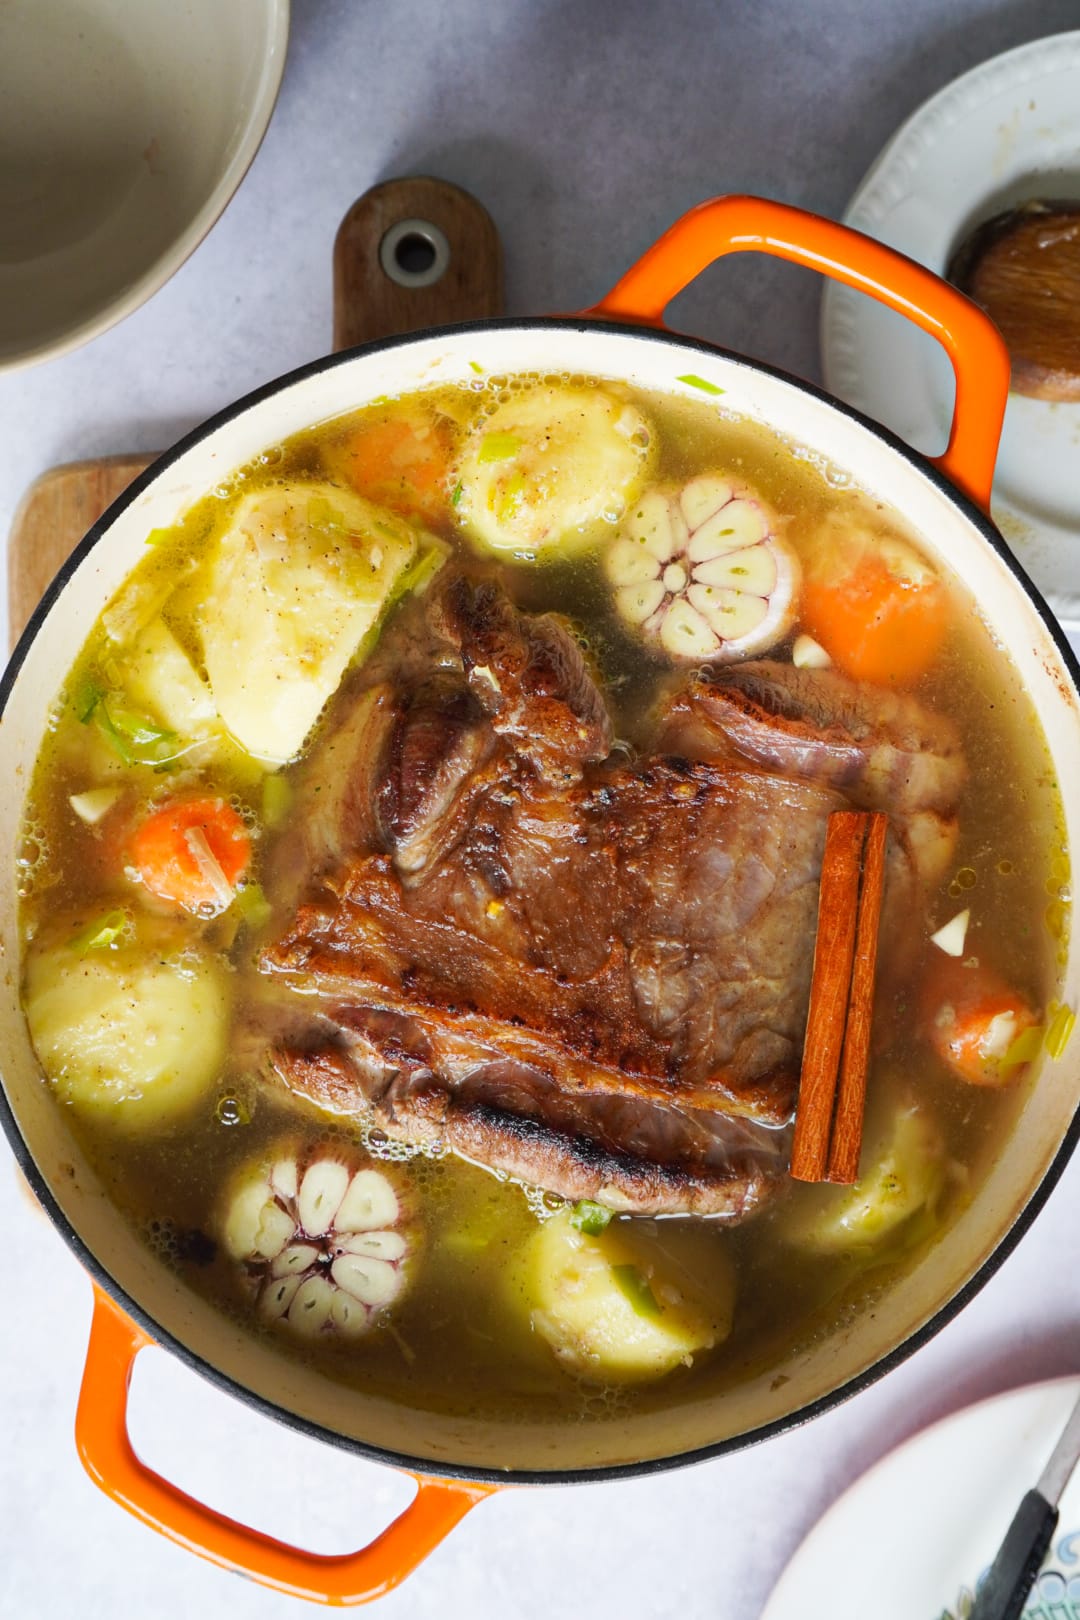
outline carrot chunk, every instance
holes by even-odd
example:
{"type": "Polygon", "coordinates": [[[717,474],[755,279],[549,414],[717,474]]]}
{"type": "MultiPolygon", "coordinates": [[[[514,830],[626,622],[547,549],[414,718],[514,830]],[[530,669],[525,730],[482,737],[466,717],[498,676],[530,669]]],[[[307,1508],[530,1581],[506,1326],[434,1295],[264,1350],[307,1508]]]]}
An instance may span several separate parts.
{"type": "Polygon", "coordinates": [[[948,602],[943,584],[908,545],[897,540],[870,545],[825,550],[808,571],[803,582],[801,617],[805,630],[826,649],[837,667],[853,679],[901,687],[913,685],[931,666],[944,640],[948,619],[948,602]]]}
{"type": "Polygon", "coordinates": [[[955,1077],[969,1084],[990,1087],[1002,1086],[1016,1079],[1042,1045],[1038,1017],[1021,994],[1012,989],[991,969],[943,960],[925,984],[923,994],[923,1026],[932,1048],[955,1077]]]}
{"type": "Polygon", "coordinates": [[[158,897],[192,912],[213,913],[224,910],[233,898],[236,885],[251,860],[251,841],[241,816],[221,798],[199,797],[172,801],[148,816],[137,828],[130,842],[130,858],[146,888],[158,897]]]}
{"type": "Polygon", "coordinates": [[[360,494],[417,522],[431,522],[444,515],[449,494],[448,479],[452,449],[448,425],[414,412],[362,424],[347,440],[328,455],[333,471],[341,473],[360,494]]]}

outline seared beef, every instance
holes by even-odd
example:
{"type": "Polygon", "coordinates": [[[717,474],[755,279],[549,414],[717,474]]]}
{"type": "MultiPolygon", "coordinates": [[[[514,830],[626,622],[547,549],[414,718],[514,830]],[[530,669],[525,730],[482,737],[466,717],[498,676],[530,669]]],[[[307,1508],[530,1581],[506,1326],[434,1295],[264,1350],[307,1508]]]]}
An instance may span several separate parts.
{"type": "Polygon", "coordinates": [[[460,655],[465,678],[496,734],[512,741],[519,756],[532,764],[540,776],[558,783],[571,779],[579,762],[603,760],[611,750],[611,721],[602,695],[588,672],[580,650],[565,622],[556,616],[519,614],[499,587],[489,581],[475,584],[459,573],[451,577],[433,599],[432,626],[460,655]]]}
{"type": "Polygon", "coordinates": [[[783,1123],[793,1107],[807,999],[819,869],[827,815],[844,802],[827,790],[738,769],[657,759],[636,767],[593,767],[573,789],[537,790],[535,779],[502,777],[475,795],[450,849],[434,838],[432,863],[404,882],[387,853],[359,855],[328,882],[333,892],[303,908],[266,963],[303,976],[339,999],[399,1011],[429,1027],[449,1024],[491,1049],[547,1069],[566,1090],[626,1093],[783,1123]]]}
{"type": "Polygon", "coordinates": [[[790,664],[763,660],[690,676],[678,689],[662,716],[658,744],[697,759],[728,758],[839,789],[853,806],[886,811],[891,821],[888,910],[897,917],[920,911],[952,860],[958,832],[957,809],[968,772],[955,725],[948,717],[931,712],[913,695],[853,681],[831,669],[798,669],[790,664]]]}
{"type": "Polygon", "coordinates": [[[658,745],[700,757],[715,757],[717,731],[727,738],[737,754],[768,769],[835,787],[856,807],[886,810],[892,817],[926,810],[953,816],[968,772],[955,727],[949,718],[929,712],[913,695],[854,681],[831,669],[798,669],[794,665],[762,660],[689,677],[670,705],[658,745]]]}
{"type": "Polygon", "coordinates": [[[321,878],[262,963],[310,994],[337,1034],[277,1051],[274,1066],[286,1084],[322,1107],[362,1117],[400,1139],[441,1142],[466,1156],[573,1198],[590,1196],[642,1212],[747,1213],[782,1174],[805,1025],[822,849],[828,813],[850,801],[834,790],[839,776],[854,793],[907,769],[909,783],[925,752],[946,758],[960,781],[963,767],[915,700],[880,693],[885,719],[876,731],[866,695],[833,675],[790,696],[787,665],[745,666],[726,687],[691,678],[669,709],[665,731],[679,752],[630,762],[610,758],[611,719],[573,638],[557,618],[519,613],[496,587],[454,575],[385,637],[346,718],[315,753],[300,791],[299,831],[284,859],[321,878]],[[873,762],[860,773],[849,765],[853,748],[873,762]]]}
{"type": "Polygon", "coordinates": [[[329,1112],[356,1116],[359,1084],[368,1121],[391,1138],[416,1143],[438,1143],[472,1160],[574,1199],[589,1198],[636,1213],[700,1213],[741,1220],[769,1193],[787,1161],[789,1132],[765,1131],[749,1122],[616,1094],[592,1095],[568,1093],[546,1072],[471,1045],[459,1053],[453,1030],[436,1030],[436,1046],[403,1019],[393,1031],[394,1016],[339,1008],[344,1040],[312,1049],[283,1048],[274,1055],[278,1075],[293,1090],[329,1112]],[[373,1038],[345,1027],[350,1020],[369,1024],[373,1038]]]}
{"type": "Polygon", "coordinates": [[[404,695],[396,708],[383,761],[383,776],[374,793],[380,829],[385,843],[394,849],[397,869],[402,876],[425,869],[433,860],[432,830],[446,825],[456,796],[492,754],[493,738],[475,698],[453,677],[446,675],[404,695]]]}

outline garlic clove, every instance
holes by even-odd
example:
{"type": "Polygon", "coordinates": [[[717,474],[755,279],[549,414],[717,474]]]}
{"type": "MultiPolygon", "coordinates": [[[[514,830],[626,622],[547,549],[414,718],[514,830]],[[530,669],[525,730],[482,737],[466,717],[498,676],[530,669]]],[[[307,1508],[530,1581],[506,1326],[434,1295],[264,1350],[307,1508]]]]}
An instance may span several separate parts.
{"type": "Polygon", "coordinates": [[[391,1262],[399,1260],[406,1254],[407,1245],[402,1235],[395,1231],[378,1231],[353,1233],[343,1237],[337,1246],[340,1253],[348,1253],[377,1258],[391,1262]]]}
{"type": "Polygon", "coordinates": [[[333,1224],[349,1185],[349,1172],[346,1166],[336,1159],[321,1159],[315,1161],[306,1172],[300,1185],[297,1201],[299,1223],[305,1233],[313,1237],[323,1236],[333,1224]]]}
{"type": "Polygon", "coordinates": [[[387,1177],[372,1169],[362,1169],[354,1175],[336,1213],[335,1225],[338,1231],[351,1232],[379,1229],[394,1225],[399,1218],[400,1208],[396,1192],[387,1177]]]}
{"type": "Polygon", "coordinates": [[[758,503],[744,499],[733,499],[696,529],[688,543],[688,555],[692,565],[705,561],[724,551],[732,551],[754,546],[767,539],[769,528],[764,510],[758,503]]]}
{"type": "Polygon", "coordinates": [[[668,561],[676,551],[676,536],[673,525],[670,504],[666,496],[658,491],[650,491],[634,504],[627,527],[630,542],[661,563],[668,561]]]}
{"type": "Polygon", "coordinates": [[[663,582],[657,579],[637,586],[627,587],[616,591],[615,596],[616,606],[619,613],[630,624],[643,624],[660,605],[666,594],[663,582]]]}
{"type": "Polygon", "coordinates": [[[965,908],[930,936],[932,942],[948,955],[957,958],[963,957],[971,909],[965,908]]]}
{"type": "Polygon", "coordinates": [[[89,825],[98,825],[120,798],[123,790],[117,786],[111,787],[105,786],[70,795],[69,802],[72,809],[81,820],[89,825]]]}
{"type": "Polygon", "coordinates": [[[259,1299],[259,1311],[265,1320],[272,1321],[284,1316],[301,1284],[301,1276],[289,1276],[275,1280],[265,1287],[259,1299]]]}
{"type": "Polygon", "coordinates": [[[293,1243],[287,1245],[275,1258],[271,1267],[271,1276],[275,1278],[293,1274],[300,1274],[309,1269],[316,1261],[320,1252],[317,1246],[303,1243],[293,1243]]]}
{"type": "Polygon", "coordinates": [[[294,1232],[294,1222],[291,1216],[276,1201],[265,1203],[263,1210],[255,1245],[254,1252],[268,1260],[274,1259],[282,1250],[294,1232]]]}
{"type": "Polygon", "coordinates": [[[709,657],[715,654],[719,639],[701,613],[686,598],[680,597],[673,600],[663,620],[659,637],[661,643],[672,656],[682,659],[691,659],[697,657],[709,657]]]}
{"type": "Polygon", "coordinates": [[[695,585],[687,593],[688,600],[698,611],[719,637],[729,642],[736,642],[758,630],[768,614],[768,603],[763,597],[746,593],[741,590],[695,585]]]}
{"type": "Polygon", "coordinates": [[[335,1290],[324,1276],[310,1275],[299,1284],[288,1309],[287,1318],[290,1326],[306,1337],[312,1337],[322,1329],[330,1315],[334,1300],[335,1290]]]}
{"type": "MultiPolygon", "coordinates": [[[[753,627],[731,632],[725,648],[731,656],[744,657],[763,652],[776,645],[789,630],[793,621],[801,578],[801,570],[796,556],[784,542],[773,539],[767,542],[767,549],[773,553],[777,570],[776,584],[764,604],[765,612],[760,618],[750,613],[744,623],[752,622],[753,627]]],[[[760,598],[744,597],[744,606],[760,598]]]]}
{"type": "Polygon", "coordinates": [[[759,544],[754,546],[720,554],[693,566],[693,580],[697,583],[714,586],[725,586],[762,597],[768,597],[776,586],[778,573],[775,553],[769,545],[759,544]]]}
{"type": "Polygon", "coordinates": [[[274,1206],[273,1195],[268,1181],[263,1178],[255,1178],[242,1187],[232,1202],[222,1234],[223,1242],[230,1255],[239,1260],[260,1252],[258,1246],[266,1205],[274,1206]]]}
{"type": "Polygon", "coordinates": [[[358,1337],[367,1331],[372,1322],[372,1314],[367,1307],[339,1288],[335,1293],[331,1309],[331,1320],[335,1328],[346,1338],[358,1337]]]}
{"type": "Polygon", "coordinates": [[[826,649],[810,636],[804,633],[796,637],[792,651],[792,661],[796,668],[827,668],[832,666],[832,660],[826,649]]]}
{"type": "Polygon", "coordinates": [[[273,1165],[270,1175],[270,1183],[276,1193],[284,1200],[295,1200],[298,1189],[298,1177],[296,1160],[292,1158],[282,1158],[273,1165]]]}
{"type": "Polygon", "coordinates": [[[352,1254],[342,1254],[332,1264],[331,1275],[339,1287],[372,1309],[380,1308],[390,1303],[397,1295],[400,1285],[399,1273],[394,1266],[385,1260],[352,1254]]]}
{"type": "Polygon", "coordinates": [[[673,555],[677,558],[685,557],[689,543],[690,531],[678,503],[668,501],[668,507],[674,545],[673,555]]]}
{"type": "Polygon", "coordinates": [[[631,587],[656,578],[661,564],[645,545],[631,539],[624,539],[616,542],[607,554],[607,571],[612,584],[617,587],[631,587]]]}
{"type": "Polygon", "coordinates": [[[689,481],[680,494],[679,505],[688,529],[693,531],[733,498],[734,491],[730,481],[715,476],[703,475],[689,481]]]}

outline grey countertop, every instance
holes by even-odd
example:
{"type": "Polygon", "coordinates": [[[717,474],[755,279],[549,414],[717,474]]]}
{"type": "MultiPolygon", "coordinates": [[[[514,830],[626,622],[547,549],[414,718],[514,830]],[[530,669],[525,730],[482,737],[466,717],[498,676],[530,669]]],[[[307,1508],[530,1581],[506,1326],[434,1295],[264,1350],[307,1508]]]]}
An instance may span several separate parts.
{"type": "MultiPolygon", "coordinates": [[[[50,464],[96,454],[160,448],[228,401],[329,347],[331,242],[348,204],[377,180],[407,173],[439,174],[473,191],[491,211],[505,241],[509,313],[565,311],[593,302],[681,210],[719,191],[756,191],[837,216],[882,143],[926,96],[975,63],[1023,41],[1080,24],[1078,0],[766,0],[762,3],[623,0],[297,0],[281,100],[263,147],[232,206],[187,264],[147,306],[80,352],[0,379],[0,527],[6,528],[23,488],[50,464]]],[[[1015,1256],[937,1340],[878,1385],[806,1428],[696,1469],[618,1485],[508,1492],[483,1505],[378,1612],[389,1620],[507,1615],[536,1619],[570,1607],[594,1620],[642,1616],[754,1620],[786,1558],[832,1498],[899,1438],[972,1398],[1034,1378],[1080,1370],[1076,1277],[1080,1261],[1080,1163],[1072,1166],[1015,1256]]],[[[0,1447],[0,1615],[113,1620],[229,1615],[234,1620],[302,1613],[293,1600],[232,1579],[159,1540],[99,1495],[80,1471],[70,1433],[91,1299],[87,1282],[55,1234],[24,1202],[10,1167],[0,1175],[9,1280],[0,1336],[3,1443],[0,1447]]],[[[269,1530],[329,1551],[360,1543],[408,1499],[408,1484],[387,1470],[299,1439],[251,1416],[161,1354],[149,1352],[136,1373],[131,1427],[138,1447],[172,1478],[269,1530]]],[[[816,379],[819,286],[808,272],[748,256],[714,267],[672,307],[670,324],[816,379]]]]}

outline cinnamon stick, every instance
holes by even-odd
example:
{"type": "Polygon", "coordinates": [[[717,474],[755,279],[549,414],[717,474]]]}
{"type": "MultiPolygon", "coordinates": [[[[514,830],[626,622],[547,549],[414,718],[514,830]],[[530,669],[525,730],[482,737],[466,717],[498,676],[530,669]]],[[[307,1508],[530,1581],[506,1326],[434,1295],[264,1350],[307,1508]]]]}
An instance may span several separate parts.
{"type": "Polygon", "coordinates": [[[885,857],[888,823],[884,813],[872,813],[865,844],[850,995],[826,1180],[849,1185],[857,1180],[864,1119],[880,915],[885,876],[885,857]]]}
{"type": "Polygon", "coordinates": [[[840,811],[829,816],[820,878],[818,920],[790,1173],[795,1180],[822,1181],[826,1172],[837,1082],[846,1026],[856,934],[863,853],[869,817],[866,812],[840,811]]]}

